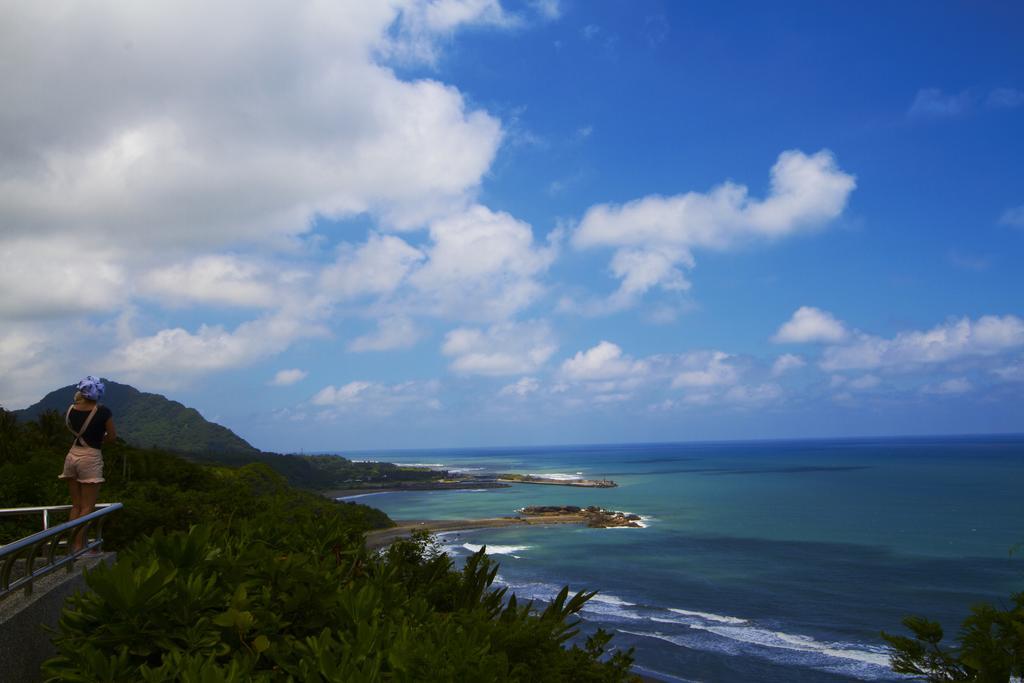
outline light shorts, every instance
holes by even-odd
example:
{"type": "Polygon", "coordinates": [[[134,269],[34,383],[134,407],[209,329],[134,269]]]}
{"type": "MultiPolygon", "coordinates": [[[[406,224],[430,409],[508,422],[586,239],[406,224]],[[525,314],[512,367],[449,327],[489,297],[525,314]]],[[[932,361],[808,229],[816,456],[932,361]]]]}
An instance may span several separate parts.
{"type": "Polygon", "coordinates": [[[103,462],[101,450],[83,446],[73,445],[65,458],[63,473],[58,478],[75,480],[81,483],[101,483],[105,481],[103,477],[103,462]]]}

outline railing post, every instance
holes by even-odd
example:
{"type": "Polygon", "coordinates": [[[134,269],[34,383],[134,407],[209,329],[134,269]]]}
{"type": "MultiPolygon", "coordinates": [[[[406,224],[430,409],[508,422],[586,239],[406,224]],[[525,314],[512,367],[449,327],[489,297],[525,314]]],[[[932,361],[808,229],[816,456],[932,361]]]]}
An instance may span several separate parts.
{"type": "Polygon", "coordinates": [[[45,509],[43,511],[43,530],[49,530],[49,510],[45,509]]]}

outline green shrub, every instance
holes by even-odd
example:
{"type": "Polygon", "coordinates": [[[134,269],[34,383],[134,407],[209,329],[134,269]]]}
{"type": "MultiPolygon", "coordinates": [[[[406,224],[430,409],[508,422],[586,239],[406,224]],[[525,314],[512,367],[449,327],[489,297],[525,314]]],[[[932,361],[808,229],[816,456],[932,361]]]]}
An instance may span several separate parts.
{"type": "Polygon", "coordinates": [[[43,667],[52,681],[338,681],[620,681],[628,679],[632,652],[606,653],[609,636],[599,631],[582,646],[564,647],[577,633],[577,613],[593,594],[579,593],[570,597],[567,588],[541,612],[492,586],[497,568],[482,551],[471,557],[460,571],[423,536],[397,543],[379,556],[364,551],[361,537],[339,516],[309,514],[294,517],[197,526],[187,532],[155,533],[123,552],[113,566],[99,566],[85,577],[91,591],[69,599],[55,641],[59,654],[43,667]]]}

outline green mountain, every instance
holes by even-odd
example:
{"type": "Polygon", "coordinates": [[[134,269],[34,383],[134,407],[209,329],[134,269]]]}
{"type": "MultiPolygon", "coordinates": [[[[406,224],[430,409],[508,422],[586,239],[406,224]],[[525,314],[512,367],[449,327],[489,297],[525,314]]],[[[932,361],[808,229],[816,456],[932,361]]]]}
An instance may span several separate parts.
{"type": "MultiPolygon", "coordinates": [[[[196,410],[158,394],[142,392],[131,386],[104,379],[106,389],[102,402],[112,410],[119,436],[132,445],[145,448],[155,447],[187,453],[259,454],[258,450],[229,429],[207,420],[196,410]]],[[[73,401],[76,386],[70,385],[51,392],[37,403],[22,410],[13,411],[19,420],[25,422],[37,419],[39,415],[49,410],[56,410],[62,414],[73,401]]]]}

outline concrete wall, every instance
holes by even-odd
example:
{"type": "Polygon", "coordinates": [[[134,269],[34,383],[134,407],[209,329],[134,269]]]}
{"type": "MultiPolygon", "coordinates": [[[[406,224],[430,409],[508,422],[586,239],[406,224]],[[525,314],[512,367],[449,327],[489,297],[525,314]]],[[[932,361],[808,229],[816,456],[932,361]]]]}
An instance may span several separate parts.
{"type": "Polygon", "coordinates": [[[51,636],[43,627],[56,629],[65,599],[74,593],[87,589],[81,569],[94,566],[101,561],[110,561],[114,556],[113,552],[104,556],[77,562],[74,572],[69,574],[63,568],[36,581],[32,595],[26,597],[19,591],[0,602],[0,683],[34,683],[41,680],[40,667],[43,662],[57,653],[50,640],[51,636]]]}

